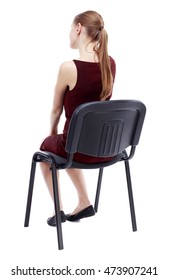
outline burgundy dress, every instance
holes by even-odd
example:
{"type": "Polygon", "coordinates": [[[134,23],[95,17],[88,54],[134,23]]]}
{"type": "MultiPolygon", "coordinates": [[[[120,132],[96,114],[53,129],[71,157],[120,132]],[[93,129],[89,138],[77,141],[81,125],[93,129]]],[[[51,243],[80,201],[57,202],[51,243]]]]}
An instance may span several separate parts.
{"type": "MultiPolygon", "coordinates": [[[[80,104],[88,102],[96,101],[100,101],[100,96],[102,88],[101,75],[99,64],[94,62],[88,62],[76,60],[73,60],[76,66],[77,70],[77,82],[75,86],[72,90],[66,89],[64,99],[64,105],[66,120],[64,127],[63,134],[53,135],[46,138],[41,145],[40,149],[43,151],[48,151],[56,154],[59,156],[66,158],[67,154],[65,151],[65,147],[68,129],[71,117],[74,111],[80,104]]],[[[93,163],[107,161],[112,158],[103,158],[90,156],[78,153],[74,153],[74,161],[85,163],[93,163]]],[[[115,78],[116,68],[115,61],[110,57],[111,68],[113,77],[113,79],[115,78]]],[[[111,94],[107,99],[107,100],[111,98],[111,94]]]]}

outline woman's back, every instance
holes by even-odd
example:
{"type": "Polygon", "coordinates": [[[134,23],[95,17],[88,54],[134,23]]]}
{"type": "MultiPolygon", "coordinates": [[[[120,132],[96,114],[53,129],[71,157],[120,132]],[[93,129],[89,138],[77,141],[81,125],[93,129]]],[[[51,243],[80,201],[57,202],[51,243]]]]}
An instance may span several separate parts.
{"type": "MultiPolygon", "coordinates": [[[[77,80],[73,89],[71,90],[67,89],[65,93],[64,102],[66,121],[64,129],[64,135],[66,136],[69,125],[70,119],[75,109],[80,105],[87,102],[98,101],[100,101],[100,94],[102,90],[102,85],[100,68],[99,63],[83,61],[78,60],[74,60],[74,62],[76,66],[77,76],[77,80]]],[[[110,60],[113,79],[115,77],[116,68],[114,60],[110,56],[110,60]]],[[[111,93],[110,91],[110,95],[107,99],[107,100],[111,98],[111,93]]]]}

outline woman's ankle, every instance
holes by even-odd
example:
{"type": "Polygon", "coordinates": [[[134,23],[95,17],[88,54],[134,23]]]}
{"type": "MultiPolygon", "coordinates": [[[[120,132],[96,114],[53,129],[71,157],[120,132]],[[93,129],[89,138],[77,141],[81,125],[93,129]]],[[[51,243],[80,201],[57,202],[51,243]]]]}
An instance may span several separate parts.
{"type": "Polygon", "coordinates": [[[90,201],[85,201],[87,202],[82,201],[84,202],[79,202],[79,203],[72,213],[71,214],[73,215],[77,213],[90,206],[91,205],[90,201]]]}

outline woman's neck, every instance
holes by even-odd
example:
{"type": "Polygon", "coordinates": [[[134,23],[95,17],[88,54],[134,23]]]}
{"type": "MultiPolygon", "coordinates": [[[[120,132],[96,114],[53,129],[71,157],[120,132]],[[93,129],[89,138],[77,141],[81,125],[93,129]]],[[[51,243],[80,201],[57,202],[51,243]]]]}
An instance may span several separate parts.
{"type": "Polygon", "coordinates": [[[91,62],[98,62],[98,57],[96,53],[93,48],[94,48],[94,45],[96,44],[92,43],[86,43],[88,44],[84,44],[80,46],[79,47],[79,56],[80,54],[79,60],[81,60],[91,62]]]}

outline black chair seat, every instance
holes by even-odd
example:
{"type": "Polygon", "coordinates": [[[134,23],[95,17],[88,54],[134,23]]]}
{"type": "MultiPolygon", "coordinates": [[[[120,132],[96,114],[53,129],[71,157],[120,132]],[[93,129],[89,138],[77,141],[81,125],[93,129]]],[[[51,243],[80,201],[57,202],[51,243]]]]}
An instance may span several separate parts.
{"type": "MultiPolygon", "coordinates": [[[[117,155],[112,157],[112,160],[102,162],[94,163],[82,163],[74,161],[72,161],[72,163],[70,167],[69,168],[88,169],[96,169],[106,167],[114,164],[119,161],[124,159],[126,155],[125,154],[124,152],[118,154],[117,155]]],[[[65,169],[65,165],[67,164],[67,159],[59,156],[53,153],[49,152],[39,151],[34,154],[34,157],[35,161],[45,161],[50,163],[52,158],[53,163],[55,163],[56,168],[59,169],[65,169]]]]}

